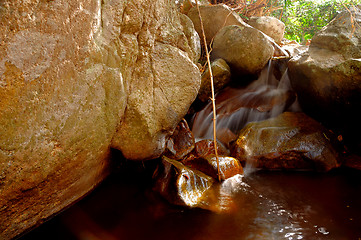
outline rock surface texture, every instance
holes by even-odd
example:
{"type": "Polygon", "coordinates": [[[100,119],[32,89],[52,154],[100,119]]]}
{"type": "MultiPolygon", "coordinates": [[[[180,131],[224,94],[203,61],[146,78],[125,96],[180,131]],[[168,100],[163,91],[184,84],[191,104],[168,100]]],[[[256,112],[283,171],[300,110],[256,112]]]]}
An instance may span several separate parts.
{"type": "MultiPolygon", "coordinates": [[[[231,25],[244,26],[248,25],[234,12],[230,8],[225,5],[204,5],[199,7],[200,11],[204,28],[206,39],[208,44],[210,44],[217,33],[221,29],[226,26],[231,25]]],[[[187,15],[192,21],[196,30],[201,37],[202,35],[201,27],[200,23],[199,16],[196,6],[190,9],[187,15]]]]}
{"type": "Polygon", "coordinates": [[[347,11],[341,13],[330,23],[314,36],[308,50],[293,58],[289,63],[289,73],[292,86],[298,94],[299,101],[304,111],[313,117],[335,127],[342,127],[355,134],[355,139],[359,139],[359,135],[361,132],[359,125],[361,119],[357,113],[361,108],[361,27],[361,12],[359,8],[351,8],[351,14],[347,11]]]}
{"type": "Polygon", "coordinates": [[[9,239],[42,222],[47,218],[77,200],[89,191],[107,175],[109,165],[108,160],[110,146],[120,149],[126,158],[141,159],[156,157],[164,150],[166,137],[172,132],[196,96],[200,85],[200,74],[194,62],[199,56],[197,37],[188,21],[176,11],[176,7],[165,0],[151,1],[102,1],[90,0],[68,1],[39,1],[1,0],[0,19],[0,189],[0,239],[9,239]]]}
{"type": "Polygon", "coordinates": [[[315,169],[321,171],[326,171],[339,166],[338,158],[338,154],[334,147],[331,134],[320,124],[303,113],[299,113],[285,112],[277,117],[267,120],[248,124],[240,133],[233,146],[232,155],[243,163],[249,164],[254,167],[268,169],[306,169],[310,170],[315,169]]]}
{"type": "MultiPolygon", "coordinates": [[[[217,59],[211,63],[211,67],[213,79],[214,89],[215,93],[217,93],[229,83],[231,79],[231,75],[230,68],[226,62],[222,59],[218,58],[220,59],[217,59]]],[[[206,102],[210,99],[212,95],[211,92],[211,81],[210,74],[208,66],[204,71],[201,78],[201,86],[198,95],[198,97],[201,101],[206,102]]]]}
{"type": "Polygon", "coordinates": [[[273,55],[274,51],[274,48],[271,43],[263,33],[256,29],[248,25],[242,26],[231,25],[222,28],[214,38],[213,46],[211,54],[212,59],[222,58],[229,64],[232,73],[246,75],[259,73],[265,66],[273,55]]]}
{"type": "Polygon", "coordinates": [[[276,43],[280,44],[282,39],[283,39],[285,28],[285,24],[281,21],[276,18],[268,16],[264,16],[260,17],[251,17],[247,23],[248,24],[257,29],[261,31],[273,39],[276,43]]]}

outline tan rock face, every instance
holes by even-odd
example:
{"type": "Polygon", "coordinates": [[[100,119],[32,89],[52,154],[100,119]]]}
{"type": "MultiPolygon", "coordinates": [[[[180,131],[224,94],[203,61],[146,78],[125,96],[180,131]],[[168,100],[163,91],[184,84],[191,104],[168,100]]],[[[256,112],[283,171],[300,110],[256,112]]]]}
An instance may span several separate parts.
{"type": "Polygon", "coordinates": [[[241,162],[245,163],[257,168],[272,169],[302,169],[326,171],[339,166],[339,157],[335,147],[335,142],[331,133],[320,124],[303,113],[299,113],[285,112],[277,117],[263,121],[250,123],[240,132],[232,148],[232,155],[241,162]]]}
{"type": "MultiPolygon", "coordinates": [[[[138,9],[147,9],[142,18],[142,24],[137,28],[130,29],[130,34],[120,35],[125,47],[132,48],[128,51],[131,60],[126,66],[133,71],[129,75],[126,87],[130,93],[128,99],[125,115],[112,142],[112,147],[120,149],[125,157],[129,159],[145,159],[156,158],[164,151],[166,140],[170,131],[174,130],[178,123],[185,114],[196,96],[200,86],[200,73],[197,67],[190,59],[197,60],[199,56],[196,49],[196,44],[186,44],[193,34],[183,29],[189,29],[189,24],[185,24],[184,16],[180,17],[174,8],[167,8],[167,1],[161,1],[142,3],[136,2],[133,10],[134,14],[138,14],[138,9]],[[182,26],[180,18],[184,19],[182,26]],[[135,48],[131,46],[139,46],[135,48]],[[189,34],[184,34],[183,31],[189,34]]],[[[134,19],[135,16],[130,15],[124,18],[134,19]]]]}
{"type": "Polygon", "coordinates": [[[271,43],[263,33],[256,29],[248,25],[242,26],[231,25],[223,28],[218,32],[214,38],[213,46],[211,54],[212,59],[222,58],[227,62],[231,69],[231,72],[239,75],[248,74],[258,74],[268,62],[273,55],[274,51],[274,48],[271,43]]]}
{"type": "Polygon", "coordinates": [[[311,44],[308,50],[292,58],[289,63],[289,72],[291,84],[298,95],[301,106],[308,114],[334,127],[345,129],[354,138],[349,142],[358,141],[361,130],[359,126],[361,119],[356,113],[361,107],[361,28],[356,26],[361,25],[361,10],[356,7],[351,9],[352,19],[348,11],[342,12],[331,22],[313,37],[311,44]]]}
{"type": "Polygon", "coordinates": [[[264,16],[260,17],[251,17],[247,23],[248,24],[257,29],[261,31],[273,39],[276,43],[280,44],[282,39],[283,39],[285,29],[285,25],[283,22],[276,18],[268,16],[264,16]]]}
{"type": "MultiPolygon", "coordinates": [[[[220,4],[221,5],[209,5],[199,6],[200,11],[204,28],[206,39],[208,44],[210,44],[212,40],[218,32],[221,29],[225,26],[231,25],[244,26],[248,26],[243,21],[240,16],[235,13],[228,7],[224,5],[220,4]]],[[[202,36],[201,25],[200,26],[199,14],[196,7],[190,9],[187,15],[191,19],[194,24],[196,30],[200,36],[202,36]]]]}
{"type": "Polygon", "coordinates": [[[0,29],[0,213],[0,239],[9,239],[38,224],[48,217],[72,203],[90,190],[107,175],[110,144],[122,150],[127,158],[149,158],[162,151],[162,141],[181,119],[196,96],[200,83],[200,74],[191,60],[196,60],[196,52],[192,44],[187,44],[191,36],[184,33],[184,27],[175,8],[166,1],[97,1],[93,0],[67,1],[20,1],[6,0],[1,2],[0,29]],[[130,144],[133,148],[123,147],[122,144],[130,144]]]}

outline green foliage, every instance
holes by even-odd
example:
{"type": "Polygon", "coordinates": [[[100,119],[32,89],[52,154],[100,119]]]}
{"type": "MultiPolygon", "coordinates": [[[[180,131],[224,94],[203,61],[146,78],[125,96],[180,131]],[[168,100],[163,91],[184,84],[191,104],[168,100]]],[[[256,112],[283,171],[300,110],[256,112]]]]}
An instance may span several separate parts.
{"type": "Polygon", "coordinates": [[[295,40],[300,43],[304,43],[311,39],[315,33],[328,23],[343,9],[352,7],[353,5],[360,4],[361,0],[320,0],[316,1],[304,0],[297,1],[293,0],[279,0],[277,1],[270,1],[273,6],[277,6],[278,10],[272,12],[271,15],[282,20],[286,26],[285,38],[291,40],[295,40]]]}

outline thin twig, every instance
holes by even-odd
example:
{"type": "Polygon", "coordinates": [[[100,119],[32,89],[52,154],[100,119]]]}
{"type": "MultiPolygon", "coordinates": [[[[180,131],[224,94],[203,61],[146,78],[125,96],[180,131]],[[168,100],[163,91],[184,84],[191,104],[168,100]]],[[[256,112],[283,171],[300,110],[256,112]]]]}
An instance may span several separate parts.
{"type": "Polygon", "coordinates": [[[215,100],[214,87],[213,76],[211,67],[210,58],[207,45],[202,18],[200,12],[198,2],[198,0],[196,0],[196,5],[198,12],[202,33],[203,41],[207,59],[208,67],[210,75],[211,85],[211,90],[212,96],[211,98],[213,110],[213,136],[215,153],[217,164],[217,166],[218,180],[221,181],[220,171],[219,164],[219,160],[217,148],[216,128],[216,109],[215,100]]]}

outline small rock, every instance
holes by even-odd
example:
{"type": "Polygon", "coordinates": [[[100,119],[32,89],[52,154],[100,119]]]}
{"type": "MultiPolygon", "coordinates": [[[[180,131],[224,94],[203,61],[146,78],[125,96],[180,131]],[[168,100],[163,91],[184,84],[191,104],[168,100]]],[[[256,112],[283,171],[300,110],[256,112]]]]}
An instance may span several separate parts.
{"type": "Polygon", "coordinates": [[[163,156],[162,163],[159,167],[156,174],[156,179],[155,190],[171,203],[179,205],[183,205],[191,207],[198,207],[200,203],[204,198],[205,193],[213,184],[215,182],[214,179],[199,171],[191,169],[185,166],[181,163],[163,156]]]}
{"type": "Polygon", "coordinates": [[[224,127],[222,128],[217,129],[216,133],[217,137],[217,140],[221,142],[225,147],[229,148],[229,144],[233,141],[237,139],[237,135],[230,130],[229,128],[224,127]]]}
{"type": "MultiPolygon", "coordinates": [[[[218,179],[218,166],[216,157],[213,153],[202,158],[188,159],[181,162],[186,166],[195,169],[204,173],[214,178],[214,179],[218,179]]],[[[238,160],[232,157],[223,156],[219,156],[219,168],[220,172],[221,180],[225,180],[237,174],[243,174],[243,169],[238,160]]]]}
{"type": "MultiPolygon", "coordinates": [[[[187,158],[202,158],[207,156],[211,154],[215,154],[214,143],[214,141],[209,139],[205,139],[207,140],[203,140],[196,142],[194,150],[191,153],[187,158]]],[[[218,155],[227,155],[230,153],[229,152],[221,143],[217,142],[217,150],[218,155]]]]}
{"type": "Polygon", "coordinates": [[[322,171],[326,171],[339,166],[338,158],[338,154],[334,147],[331,134],[322,125],[303,113],[296,113],[286,112],[278,116],[278,117],[260,122],[250,123],[242,130],[232,148],[232,155],[240,161],[245,162],[256,168],[275,169],[314,169],[322,171]]]}
{"type": "MultiPolygon", "coordinates": [[[[220,58],[215,60],[211,63],[211,67],[213,78],[214,89],[215,93],[216,93],[229,83],[231,79],[231,75],[230,68],[226,62],[222,59],[221,60],[220,58]]],[[[201,86],[198,94],[198,98],[202,101],[205,102],[209,100],[211,96],[211,81],[210,76],[209,69],[208,66],[202,75],[201,82],[201,86]]]]}
{"type": "Polygon", "coordinates": [[[193,134],[189,128],[187,123],[185,119],[182,119],[180,123],[177,126],[173,134],[167,142],[166,148],[167,150],[166,154],[171,158],[174,159],[179,160],[181,159],[193,150],[195,146],[195,142],[193,134]]]}
{"type": "Polygon", "coordinates": [[[187,167],[178,161],[163,157],[162,162],[159,166],[154,176],[155,178],[155,183],[154,190],[160,193],[166,200],[172,204],[194,208],[200,208],[220,213],[227,213],[237,211],[237,206],[235,203],[234,199],[238,192],[243,191],[249,188],[249,186],[243,182],[243,177],[239,173],[233,176],[220,183],[216,181],[211,177],[199,171],[187,167]]]}

